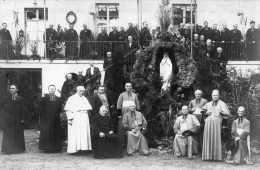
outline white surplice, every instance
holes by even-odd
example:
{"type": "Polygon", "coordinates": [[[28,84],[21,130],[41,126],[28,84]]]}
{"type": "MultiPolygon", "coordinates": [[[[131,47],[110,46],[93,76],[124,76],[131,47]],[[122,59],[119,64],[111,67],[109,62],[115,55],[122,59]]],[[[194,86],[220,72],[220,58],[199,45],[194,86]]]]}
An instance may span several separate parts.
{"type": "Polygon", "coordinates": [[[88,110],[92,110],[92,108],[89,102],[85,96],[80,97],[77,93],[76,94],[68,98],[67,102],[64,109],[65,109],[67,116],[68,120],[72,120],[72,124],[68,123],[68,143],[67,152],[70,153],[74,153],[80,150],[92,150],[91,140],[90,127],[88,112],[88,110]]]}

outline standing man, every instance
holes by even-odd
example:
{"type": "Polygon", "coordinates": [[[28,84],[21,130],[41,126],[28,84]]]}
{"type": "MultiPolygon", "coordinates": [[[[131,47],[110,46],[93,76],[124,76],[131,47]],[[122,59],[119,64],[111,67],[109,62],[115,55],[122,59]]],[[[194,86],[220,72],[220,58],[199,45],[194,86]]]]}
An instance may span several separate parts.
{"type": "Polygon", "coordinates": [[[78,49],[77,45],[78,41],[78,34],[75,29],[74,31],[74,27],[73,25],[69,25],[70,29],[67,30],[64,35],[64,38],[66,42],[65,44],[66,46],[65,52],[65,56],[68,58],[66,59],[73,58],[71,59],[78,58],[78,49]]]}
{"type": "Polygon", "coordinates": [[[256,40],[257,34],[257,30],[255,28],[255,21],[251,21],[250,23],[250,27],[247,31],[246,34],[246,38],[247,42],[253,42],[253,44],[256,40]]]}
{"type": "Polygon", "coordinates": [[[230,112],[227,105],[222,101],[219,98],[219,91],[217,90],[213,90],[212,95],[212,101],[204,105],[203,109],[206,111],[206,115],[208,115],[208,116],[205,120],[204,134],[203,141],[202,156],[202,160],[214,160],[221,161],[223,160],[221,135],[222,123],[222,115],[225,116],[229,116],[230,112]]]}
{"type": "Polygon", "coordinates": [[[93,98],[92,96],[91,104],[93,109],[93,113],[92,117],[94,117],[99,114],[99,110],[101,106],[105,106],[107,109],[109,118],[111,116],[110,113],[110,101],[106,93],[105,92],[105,87],[103,86],[99,86],[98,89],[97,94],[94,94],[93,98]]]}
{"type": "Polygon", "coordinates": [[[75,88],[76,84],[77,83],[73,80],[72,79],[72,75],[73,74],[69,73],[65,76],[66,80],[63,84],[61,91],[61,99],[62,103],[66,102],[67,99],[75,93],[75,91],[74,91],[76,87],[75,88]]]}
{"type": "Polygon", "coordinates": [[[220,32],[217,28],[217,24],[213,24],[212,35],[211,39],[212,37],[212,41],[216,42],[220,42],[220,32]]]}
{"type": "Polygon", "coordinates": [[[200,31],[200,35],[204,35],[206,41],[208,39],[212,39],[212,30],[209,26],[208,28],[208,21],[206,21],[204,22],[204,26],[200,31]]]}
{"type": "Polygon", "coordinates": [[[47,50],[47,55],[48,57],[52,57],[53,54],[54,56],[54,52],[55,46],[57,42],[55,42],[57,39],[57,35],[58,35],[56,31],[53,27],[53,24],[51,24],[50,23],[49,28],[48,27],[43,35],[43,39],[46,44],[47,50]],[[45,40],[45,33],[46,35],[46,43],[45,40]]]}
{"type": "Polygon", "coordinates": [[[126,53],[125,59],[126,71],[129,71],[127,72],[131,71],[133,66],[135,62],[135,50],[137,50],[138,46],[138,44],[133,41],[133,37],[132,36],[128,36],[128,43],[125,44],[125,55],[126,53]]]}
{"type": "Polygon", "coordinates": [[[174,155],[175,157],[179,157],[187,155],[189,159],[192,159],[192,156],[198,154],[198,150],[197,147],[198,143],[196,139],[196,136],[193,136],[199,131],[200,125],[200,124],[198,120],[194,115],[188,114],[188,107],[186,106],[182,106],[182,115],[179,116],[176,120],[174,126],[174,131],[176,134],[174,140],[174,155]]]}
{"type": "Polygon", "coordinates": [[[230,31],[227,27],[227,24],[225,23],[221,26],[223,27],[220,33],[220,41],[222,41],[222,43],[229,42],[230,40],[230,31]]]}
{"type": "Polygon", "coordinates": [[[60,114],[62,110],[62,107],[60,98],[55,95],[56,88],[54,85],[50,85],[48,89],[49,90],[49,94],[45,95],[41,100],[39,109],[40,111],[40,132],[39,149],[48,152],[58,152],[62,151],[62,146],[61,129],[61,125],[60,114]]]}
{"type": "Polygon", "coordinates": [[[140,38],[138,36],[139,32],[137,28],[133,26],[134,25],[130,22],[129,21],[128,26],[129,26],[126,32],[127,32],[127,37],[132,36],[134,42],[138,42],[138,38],[140,38]]]}
{"type": "Polygon", "coordinates": [[[88,85],[87,90],[90,91],[91,96],[92,95],[94,91],[94,89],[95,91],[100,84],[101,74],[101,73],[98,67],[94,67],[94,63],[92,61],[90,64],[90,69],[89,67],[86,71],[85,79],[86,77],[86,82],[88,82],[88,85]]]}
{"type": "Polygon", "coordinates": [[[142,48],[149,46],[152,39],[149,28],[148,27],[148,23],[145,21],[143,24],[143,28],[141,29],[140,38],[140,44],[142,48]]]}
{"type": "Polygon", "coordinates": [[[147,125],[147,122],[145,118],[141,112],[136,111],[136,106],[135,102],[131,101],[129,103],[129,110],[123,117],[123,121],[122,121],[124,129],[127,131],[127,154],[130,156],[134,154],[137,151],[142,154],[144,155],[148,155],[149,154],[149,150],[147,142],[145,137],[142,132],[142,131],[146,129],[147,125]]]}
{"type": "Polygon", "coordinates": [[[10,95],[6,96],[0,103],[1,114],[3,115],[3,132],[2,147],[1,152],[5,153],[6,154],[12,154],[21,153],[25,151],[25,147],[24,132],[22,124],[23,124],[24,120],[23,121],[24,115],[24,110],[23,101],[22,97],[17,94],[18,89],[16,85],[12,84],[11,86],[10,84],[10,95]]]}
{"type": "Polygon", "coordinates": [[[93,39],[93,35],[91,31],[92,30],[87,29],[87,25],[85,23],[83,26],[83,30],[81,30],[80,35],[81,44],[80,45],[80,51],[79,55],[81,59],[85,59],[90,53],[91,49],[92,46],[91,41],[93,41],[94,37],[93,39]]]}
{"type": "Polygon", "coordinates": [[[241,31],[236,28],[238,27],[236,23],[235,25],[234,23],[233,28],[230,33],[230,38],[231,42],[235,42],[236,43],[241,41],[242,40],[242,36],[241,31]]]}
{"type": "Polygon", "coordinates": [[[2,24],[2,29],[0,31],[0,58],[8,59],[8,58],[12,57],[13,52],[12,51],[12,38],[10,33],[9,30],[5,29],[7,28],[7,24],[5,23],[2,24]]]}
{"type": "Polygon", "coordinates": [[[100,56],[104,57],[109,46],[109,37],[107,33],[105,28],[102,28],[101,31],[101,33],[99,33],[96,40],[97,42],[97,52],[98,52],[100,56]]]}
{"type": "Polygon", "coordinates": [[[122,124],[122,117],[124,117],[125,113],[128,112],[128,109],[132,101],[133,102],[134,102],[136,106],[135,106],[137,110],[140,110],[140,107],[138,98],[136,94],[132,92],[132,84],[130,83],[126,83],[125,86],[126,91],[120,94],[117,102],[118,120],[119,118],[118,125],[118,134],[121,135],[121,144],[123,144],[123,134],[124,132],[122,124]]]}
{"type": "Polygon", "coordinates": [[[122,25],[120,28],[119,34],[120,32],[119,41],[126,41],[127,37],[127,34],[124,27],[122,25]]]}
{"type": "Polygon", "coordinates": [[[76,153],[77,151],[81,151],[92,150],[90,128],[89,115],[88,117],[89,111],[93,109],[92,108],[87,99],[84,95],[85,89],[83,86],[78,86],[77,89],[77,93],[70,97],[67,102],[64,108],[66,112],[67,117],[68,121],[68,142],[67,153],[76,153]]]}
{"type": "Polygon", "coordinates": [[[84,72],[81,70],[79,72],[78,70],[77,82],[77,86],[84,86],[85,80],[85,78],[82,73],[84,72]]]}

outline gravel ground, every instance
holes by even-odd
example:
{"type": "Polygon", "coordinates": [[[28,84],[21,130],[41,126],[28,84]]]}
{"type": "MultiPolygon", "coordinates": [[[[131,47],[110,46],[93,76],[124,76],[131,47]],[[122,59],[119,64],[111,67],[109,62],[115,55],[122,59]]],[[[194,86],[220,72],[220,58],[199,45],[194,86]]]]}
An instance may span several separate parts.
{"type": "MultiPolygon", "coordinates": [[[[153,154],[148,156],[136,155],[130,157],[126,156],[120,159],[112,159],[98,160],[94,159],[92,153],[88,153],[77,155],[70,155],[65,152],[61,153],[45,153],[39,152],[36,140],[37,139],[37,135],[35,130],[25,130],[26,149],[26,153],[19,154],[9,155],[0,154],[0,170],[38,170],[42,169],[45,170],[53,170],[51,169],[60,170],[71,169],[75,170],[102,169],[111,169],[115,170],[130,169],[146,169],[144,170],[153,169],[157,170],[166,169],[183,169],[181,170],[190,169],[210,170],[213,169],[232,169],[236,170],[243,169],[260,169],[260,156],[254,156],[253,159],[255,163],[254,165],[246,166],[247,165],[235,166],[221,162],[209,162],[201,161],[200,157],[193,160],[189,160],[185,158],[176,158],[171,155],[167,154],[153,154]]],[[[0,132],[0,146],[2,141],[2,132],[0,132]]]]}

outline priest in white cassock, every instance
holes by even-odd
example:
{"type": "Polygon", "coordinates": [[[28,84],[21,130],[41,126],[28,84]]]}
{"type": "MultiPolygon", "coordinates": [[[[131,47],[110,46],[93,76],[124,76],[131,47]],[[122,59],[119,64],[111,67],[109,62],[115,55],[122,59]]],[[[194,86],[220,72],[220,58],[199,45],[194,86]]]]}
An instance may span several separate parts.
{"type": "Polygon", "coordinates": [[[223,160],[222,145],[221,139],[222,119],[224,117],[228,117],[230,114],[228,107],[224,102],[219,99],[219,91],[217,90],[213,90],[212,95],[212,101],[204,105],[203,108],[208,116],[205,120],[204,134],[203,138],[202,159],[203,160],[215,160],[219,161],[223,160]]]}
{"type": "Polygon", "coordinates": [[[174,140],[174,156],[177,157],[186,156],[186,154],[190,160],[194,154],[195,155],[198,154],[198,148],[197,150],[198,142],[196,138],[196,134],[199,130],[200,126],[200,124],[198,120],[194,115],[190,114],[188,114],[188,108],[187,106],[183,106],[182,109],[182,115],[179,116],[176,120],[174,126],[174,131],[176,134],[174,140]]]}
{"type": "Polygon", "coordinates": [[[77,93],[70,97],[68,99],[64,109],[65,109],[68,121],[68,142],[67,153],[76,153],[77,151],[81,151],[92,150],[91,140],[90,127],[89,117],[88,112],[93,109],[92,108],[89,102],[85,96],[84,97],[85,88],[82,86],[78,86],[77,89],[77,93]]]}

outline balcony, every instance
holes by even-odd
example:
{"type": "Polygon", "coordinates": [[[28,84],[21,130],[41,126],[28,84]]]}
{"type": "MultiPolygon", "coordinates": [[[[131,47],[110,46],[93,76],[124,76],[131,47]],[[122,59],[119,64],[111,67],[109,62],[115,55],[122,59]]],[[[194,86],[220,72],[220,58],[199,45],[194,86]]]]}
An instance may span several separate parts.
{"type": "MultiPolygon", "coordinates": [[[[36,60],[34,61],[49,60],[51,61],[56,60],[67,60],[65,61],[74,60],[103,60],[105,57],[107,52],[111,51],[113,55],[118,54],[122,56],[130,55],[134,55],[135,50],[130,52],[125,49],[125,42],[119,41],[92,41],[84,42],[76,41],[72,42],[58,41],[47,41],[47,44],[43,41],[26,41],[20,40],[16,42],[14,41],[0,41],[0,60],[36,60]]],[[[228,42],[224,43],[218,42],[213,43],[214,48],[222,47],[225,57],[230,61],[260,61],[260,50],[259,43],[252,43],[240,42],[236,43],[228,42]]],[[[135,57],[131,57],[132,59],[135,57]]]]}

